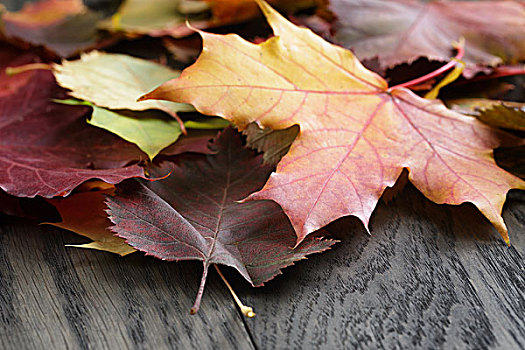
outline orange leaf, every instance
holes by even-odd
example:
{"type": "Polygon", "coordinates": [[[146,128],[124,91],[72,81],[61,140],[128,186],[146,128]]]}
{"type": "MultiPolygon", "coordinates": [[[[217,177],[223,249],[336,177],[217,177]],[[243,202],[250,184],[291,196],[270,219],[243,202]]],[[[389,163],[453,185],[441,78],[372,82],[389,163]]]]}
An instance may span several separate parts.
{"type": "Polygon", "coordinates": [[[525,182],[499,168],[494,161],[491,151],[505,140],[507,144],[519,143],[518,139],[484,125],[475,119],[449,110],[441,102],[422,99],[405,88],[389,88],[383,78],[365,68],[350,51],[331,44],[306,29],[295,26],[262,1],[258,1],[276,36],[259,45],[252,44],[235,35],[219,35],[201,32],[204,42],[203,52],[194,65],[185,70],[179,78],[168,82],[144,97],[191,103],[202,113],[221,116],[233,122],[242,130],[253,120],[265,127],[279,130],[299,123],[300,133],[262,190],[251,195],[248,199],[271,199],[279,203],[291,220],[300,242],[308,234],[343,216],[356,215],[367,226],[372,212],[386,187],[392,187],[404,168],[408,169],[410,181],[430,199],[438,203],[458,204],[466,202],[473,202],[508,242],[508,235],[501,213],[506,194],[511,187],[525,189],[525,182]]]}
{"type": "Polygon", "coordinates": [[[113,232],[108,229],[113,224],[109,220],[105,211],[106,207],[105,202],[105,195],[114,195],[115,186],[99,181],[91,181],[83,184],[77,188],[77,192],[65,198],[56,198],[46,200],[57,208],[63,220],[57,223],[45,223],[71,231],[89,238],[94,241],[86,244],[71,246],[101,250],[118,254],[122,256],[135,252],[135,249],[128,245],[124,239],[115,236],[113,232]]]}

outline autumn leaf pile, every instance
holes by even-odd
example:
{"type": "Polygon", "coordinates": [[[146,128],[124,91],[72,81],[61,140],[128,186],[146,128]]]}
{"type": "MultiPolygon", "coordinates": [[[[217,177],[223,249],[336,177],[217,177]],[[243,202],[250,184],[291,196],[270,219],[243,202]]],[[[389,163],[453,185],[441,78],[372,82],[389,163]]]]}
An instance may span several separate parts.
{"type": "Polygon", "coordinates": [[[473,203],[510,245],[509,235],[501,214],[509,189],[525,189],[523,160],[525,121],[524,83],[525,63],[525,6],[521,1],[435,2],[370,0],[291,1],[213,0],[127,0],[118,6],[86,7],[80,0],[43,0],[17,9],[2,9],[0,62],[0,213],[48,223],[88,237],[93,241],[79,246],[125,255],[139,251],[166,261],[201,260],[205,268],[192,312],[198,311],[209,268],[220,264],[232,267],[254,286],[260,286],[306,255],[327,250],[335,243],[326,226],[344,216],[357,216],[374,238],[374,228],[368,224],[381,197],[405,177],[429,199],[440,204],[473,203]]]}

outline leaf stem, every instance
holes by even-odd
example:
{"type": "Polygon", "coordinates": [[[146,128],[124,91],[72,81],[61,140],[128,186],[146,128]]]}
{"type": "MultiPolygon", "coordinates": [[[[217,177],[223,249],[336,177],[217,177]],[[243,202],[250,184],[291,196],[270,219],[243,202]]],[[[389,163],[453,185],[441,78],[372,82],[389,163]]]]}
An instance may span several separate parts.
{"type": "Polygon", "coordinates": [[[485,75],[478,75],[470,79],[457,82],[455,86],[458,86],[475,83],[481,81],[489,80],[504,77],[520,75],[525,75],[525,65],[520,66],[502,66],[494,68],[492,73],[485,75]]]}
{"type": "Polygon", "coordinates": [[[389,88],[389,90],[402,87],[407,88],[413,86],[419,85],[421,83],[431,79],[455,67],[458,60],[461,60],[465,53],[463,40],[460,40],[455,46],[457,53],[455,57],[451,59],[448,63],[436,70],[432,72],[420,77],[401,84],[399,84],[389,88]]]}
{"type": "Polygon", "coordinates": [[[15,75],[24,72],[32,70],[39,70],[41,69],[46,70],[50,70],[52,69],[51,65],[43,63],[31,63],[33,64],[28,64],[20,66],[14,67],[8,67],[5,69],[5,73],[9,76],[15,75]]]}
{"type": "Polygon", "coordinates": [[[198,312],[203,294],[206,280],[208,272],[208,266],[206,263],[204,267],[203,273],[198,291],[193,307],[190,310],[190,314],[194,315],[198,312]]]}
{"type": "Polygon", "coordinates": [[[243,314],[245,316],[251,318],[255,317],[257,315],[253,312],[253,308],[243,305],[241,301],[236,294],[222,273],[219,268],[215,263],[214,266],[217,272],[229,290],[233,297],[240,310],[243,314]]]}
{"type": "Polygon", "coordinates": [[[181,132],[185,135],[187,135],[187,130],[185,126],[183,121],[180,118],[176,112],[168,112],[169,115],[175,119],[178,123],[181,129],[181,132]]]}

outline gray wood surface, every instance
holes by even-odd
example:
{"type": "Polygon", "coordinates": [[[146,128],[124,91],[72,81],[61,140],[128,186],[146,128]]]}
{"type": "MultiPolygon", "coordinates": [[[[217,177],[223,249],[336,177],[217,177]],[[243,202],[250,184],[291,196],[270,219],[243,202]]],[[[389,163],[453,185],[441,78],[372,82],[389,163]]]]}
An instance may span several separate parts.
{"type": "Polygon", "coordinates": [[[510,229],[513,246],[509,249],[472,205],[455,207],[434,205],[409,186],[391,204],[380,203],[371,220],[372,236],[368,236],[359,222],[351,217],[331,224],[330,229],[342,242],[329,252],[317,255],[292,267],[262,288],[251,288],[230,269],[222,269],[245,302],[255,308],[257,315],[254,319],[244,319],[233,306],[231,297],[212,268],[201,310],[194,317],[188,314],[199,282],[201,267],[199,263],[168,263],[136,254],[122,259],[107,253],[64,247],[64,244],[83,242],[82,238],[56,228],[4,219],[0,226],[0,349],[179,349],[226,349],[307,349],[312,348],[385,349],[525,349],[525,197],[523,192],[512,192],[503,214],[510,229]]]}

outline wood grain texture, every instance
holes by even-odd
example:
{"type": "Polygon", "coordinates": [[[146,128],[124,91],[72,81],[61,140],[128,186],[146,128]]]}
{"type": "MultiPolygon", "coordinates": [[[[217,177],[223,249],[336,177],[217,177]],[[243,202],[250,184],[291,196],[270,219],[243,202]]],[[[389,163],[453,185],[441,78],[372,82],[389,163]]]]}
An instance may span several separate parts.
{"type": "Polygon", "coordinates": [[[432,203],[410,186],[390,204],[381,203],[372,216],[371,228],[372,236],[368,236],[357,219],[343,219],[331,225],[329,230],[344,241],[331,251],[285,271],[285,276],[267,284],[264,289],[256,290],[245,288],[241,293],[248,303],[255,306],[258,318],[247,321],[256,342],[264,349],[282,348],[363,349],[525,349],[525,229],[525,210],[523,193],[513,193],[503,213],[510,228],[512,247],[508,248],[490,225],[472,205],[440,206],[432,203]]]}
{"type": "Polygon", "coordinates": [[[197,316],[190,316],[189,311],[198,288],[203,264],[195,263],[174,264],[136,254],[123,258],[106,253],[67,247],[63,244],[82,241],[75,236],[65,231],[48,226],[39,226],[19,223],[2,223],[0,227],[0,349],[164,349],[173,348],[190,349],[196,346],[203,349],[220,348],[234,348],[251,349],[252,345],[241,318],[222,282],[214,275],[210,277],[205,296],[205,302],[197,316]]]}
{"type": "Polygon", "coordinates": [[[357,219],[343,219],[331,225],[330,229],[342,242],[329,252],[317,255],[292,267],[262,288],[251,288],[232,269],[224,271],[246,304],[254,307],[257,315],[254,319],[243,319],[233,307],[231,297],[212,270],[199,315],[188,315],[200,279],[201,267],[200,263],[168,263],[136,254],[123,258],[100,252],[64,247],[64,244],[83,242],[82,238],[56,228],[10,220],[0,223],[0,349],[76,348],[81,349],[180,349],[193,348],[286,349],[313,348],[382,349],[523,349],[525,345],[525,194],[513,192],[503,213],[511,231],[512,248],[507,248],[491,226],[473,206],[435,206],[409,185],[391,204],[381,203],[372,217],[372,236],[368,236],[357,219]]]}

